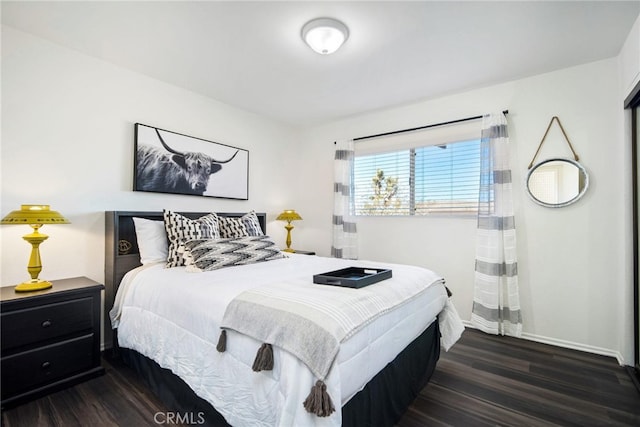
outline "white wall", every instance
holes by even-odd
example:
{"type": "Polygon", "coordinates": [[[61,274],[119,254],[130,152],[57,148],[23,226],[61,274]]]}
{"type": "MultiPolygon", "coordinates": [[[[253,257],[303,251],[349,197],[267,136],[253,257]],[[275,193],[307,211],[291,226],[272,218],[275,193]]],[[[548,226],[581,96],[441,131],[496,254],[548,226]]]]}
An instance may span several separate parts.
{"type": "MultiPolygon", "coordinates": [[[[525,336],[535,339],[621,357],[631,361],[631,345],[623,339],[631,324],[623,308],[630,260],[624,242],[631,229],[630,216],[626,214],[629,181],[623,172],[628,158],[622,135],[622,106],[619,100],[619,76],[616,58],[393,109],[355,117],[308,130],[304,136],[305,158],[314,161],[301,162],[297,208],[306,220],[296,236],[298,247],[315,250],[324,255],[329,254],[332,199],[331,189],[333,141],[445,121],[508,109],[518,242],[520,292],[525,336]],[[577,204],[561,209],[544,208],[533,203],[526,194],[524,183],[528,166],[552,116],[559,117],[592,181],[589,191],[577,204]]],[[[427,218],[395,218],[374,217],[359,219],[359,250],[361,258],[418,264],[433,269],[445,277],[461,316],[466,320],[470,319],[472,301],[475,245],[475,219],[427,218]]],[[[571,152],[555,124],[539,155],[539,160],[551,157],[571,157],[571,152]]]]}
{"type": "MultiPolygon", "coordinates": [[[[25,203],[49,204],[68,218],[72,225],[44,226],[41,231],[51,237],[41,245],[43,268],[40,278],[53,279],[83,275],[102,282],[104,277],[104,210],[161,210],[165,208],[188,211],[245,211],[251,209],[267,212],[271,222],[285,205],[294,205],[287,190],[287,175],[277,166],[290,155],[292,144],[297,141],[291,129],[196,94],[86,56],[5,26],[2,30],[2,81],[1,210],[3,216],[25,203]],[[249,201],[228,200],[204,197],[132,192],[134,127],[137,122],[247,149],[250,153],[249,201]]],[[[26,270],[31,246],[20,238],[31,230],[21,226],[2,226],[1,230],[1,282],[4,287],[29,279],[26,270]]],[[[284,244],[284,230],[279,223],[269,223],[270,232],[280,244],[284,244]]]]}
{"type": "Polygon", "coordinates": [[[629,94],[640,80],[640,17],[638,17],[631,30],[624,44],[619,56],[620,63],[621,85],[623,95],[625,96],[629,94]]]}

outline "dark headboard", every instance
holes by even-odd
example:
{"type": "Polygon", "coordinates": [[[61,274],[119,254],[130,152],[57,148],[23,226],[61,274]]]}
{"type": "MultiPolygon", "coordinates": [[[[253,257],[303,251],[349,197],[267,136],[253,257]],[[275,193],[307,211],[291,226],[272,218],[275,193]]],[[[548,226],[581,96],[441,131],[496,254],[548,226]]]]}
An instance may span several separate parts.
{"type": "MultiPolygon", "coordinates": [[[[114,344],[109,312],[113,306],[115,295],[121,280],[127,272],[141,265],[134,225],[133,218],[138,217],[153,220],[163,221],[163,212],[135,211],[105,211],[105,305],[104,338],[105,348],[111,348],[114,344]]],[[[188,218],[196,219],[210,212],[178,212],[188,218]]],[[[257,213],[261,228],[266,235],[266,213],[257,213]]],[[[246,213],[216,213],[220,216],[231,217],[240,217],[246,213]]]]}

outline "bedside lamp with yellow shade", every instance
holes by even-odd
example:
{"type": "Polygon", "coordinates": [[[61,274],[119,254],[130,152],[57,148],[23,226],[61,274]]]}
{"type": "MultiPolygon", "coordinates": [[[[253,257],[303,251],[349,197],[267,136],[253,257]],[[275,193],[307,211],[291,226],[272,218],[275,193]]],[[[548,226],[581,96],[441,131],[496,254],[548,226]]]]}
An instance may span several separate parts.
{"type": "Polygon", "coordinates": [[[27,268],[32,280],[20,284],[15,287],[15,292],[26,292],[47,289],[52,287],[51,282],[45,281],[38,278],[42,268],[39,250],[39,245],[46,240],[48,236],[39,232],[40,227],[45,224],[69,224],[70,222],[58,212],[50,210],[49,205],[22,205],[20,210],[13,211],[4,217],[0,223],[4,225],[9,225],[24,224],[29,225],[33,228],[33,232],[24,236],[23,239],[30,243],[32,247],[29,263],[27,268]]]}
{"type": "Polygon", "coordinates": [[[283,250],[286,252],[295,252],[295,250],[291,248],[291,231],[294,227],[290,222],[297,220],[302,220],[302,217],[294,210],[286,210],[279,214],[276,220],[287,221],[287,225],[284,226],[287,231],[287,235],[286,242],[287,248],[283,250]]]}

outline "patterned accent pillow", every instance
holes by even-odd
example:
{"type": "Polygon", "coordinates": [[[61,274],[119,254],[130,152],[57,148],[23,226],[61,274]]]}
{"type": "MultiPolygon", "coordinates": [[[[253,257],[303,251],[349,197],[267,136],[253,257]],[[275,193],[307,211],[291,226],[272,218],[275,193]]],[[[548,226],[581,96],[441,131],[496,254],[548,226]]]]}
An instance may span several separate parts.
{"type": "Polygon", "coordinates": [[[229,266],[244,265],[284,258],[286,257],[275,244],[269,236],[264,235],[262,236],[248,236],[235,239],[227,238],[212,240],[201,239],[189,241],[185,243],[185,252],[189,252],[192,264],[190,271],[210,271],[229,266]]]}
{"type": "Polygon", "coordinates": [[[263,236],[264,234],[261,227],[256,213],[252,210],[241,217],[235,218],[220,216],[219,218],[220,238],[236,238],[250,236],[263,236]]]}
{"type": "Polygon", "coordinates": [[[240,218],[244,225],[247,230],[248,236],[264,236],[264,233],[262,229],[258,218],[256,212],[252,210],[240,218]]]}
{"type": "Polygon", "coordinates": [[[185,265],[185,260],[182,253],[185,242],[195,239],[215,239],[220,238],[218,223],[218,217],[214,212],[194,220],[172,211],[164,210],[163,212],[165,229],[167,233],[169,244],[167,263],[166,267],[176,267],[185,265]]]}
{"type": "Polygon", "coordinates": [[[241,218],[235,218],[220,216],[219,218],[219,222],[220,238],[234,238],[245,237],[249,235],[248,231],[241,218]]]}

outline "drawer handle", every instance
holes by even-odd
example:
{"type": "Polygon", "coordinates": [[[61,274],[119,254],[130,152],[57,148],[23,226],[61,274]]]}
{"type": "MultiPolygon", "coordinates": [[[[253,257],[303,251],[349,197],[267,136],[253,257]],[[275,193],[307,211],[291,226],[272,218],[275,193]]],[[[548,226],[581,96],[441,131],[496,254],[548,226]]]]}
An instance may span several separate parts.
{"type": "Polygon", "coordinates": [[[52,325],[52,321],[48,319],[44,321],[43,321],[41,325],[43,328],[47,328],[51,326],[52,325]]]}
{"type": "Polygon", "coordinates": [[[44,362],[43,362],[41,366],[43,370],[44,369],[48,369],[51,365],[51,363],[47,361],[46,361],[44,362]]]}

